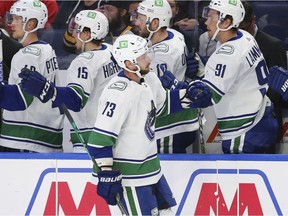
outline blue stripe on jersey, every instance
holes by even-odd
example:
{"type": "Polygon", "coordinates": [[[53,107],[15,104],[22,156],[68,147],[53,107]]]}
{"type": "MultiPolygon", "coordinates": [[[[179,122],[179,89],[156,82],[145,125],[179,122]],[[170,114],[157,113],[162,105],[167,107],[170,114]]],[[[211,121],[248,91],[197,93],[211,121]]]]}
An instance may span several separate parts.
{"type": "Polygon", "coordinates": [[[254,113],[246,114],[235,116],[230,116],[221,118],[217,118],[217,120],[236,120],[241,118],[242,119],[244,117],[255,117],[259,111],[258,109],[258,111],[254,113]]]}
{"type": "Polygon", "coordinates": [[[93,130],[98,132],[102,134],[106,134],[111,137],[111,136],[116,139],[118,138],[118,134],[116,134],[112,132],[108,131],[98,128],[94,127],[93,130]]]}
{"type": "MultiPolygon", "coordinates": [[[[94,129],[92,128],[78,128],[80,132],[91,131],[94,129]]],[[[76,131],[72,128],[71,127],[70,132],[74,132],[76,131]]]]}
{"type": "Polygon", "coordinates": [[[215,90],[218,94],[222,96],[226,94],[214,85],[214,84],[207,80],[203,79],[202,81],[209,86],[215,90]]]}
{"type": "Polygon", "coordinates": [[[226,130],[228,129],[224,130],[221,130],[219,129],[220,134],[226,134],[227,133],[239,131],[239,130],[244,129],[252,125],[254,121],[253,121],[248,124],[241,127],[239,127],[232,129],[226,130]]]}
{"type": "Polygon", "coordinates": [[[157,157],[158,154],[153,154],[155,155],[150,155],[150,156],[142,160],[128,159],[120,158],[116,158],[112,159],[115,161],[122,162],[136,162],[141,163],[147,160],[151,160],[149,159],[157,157]]]}

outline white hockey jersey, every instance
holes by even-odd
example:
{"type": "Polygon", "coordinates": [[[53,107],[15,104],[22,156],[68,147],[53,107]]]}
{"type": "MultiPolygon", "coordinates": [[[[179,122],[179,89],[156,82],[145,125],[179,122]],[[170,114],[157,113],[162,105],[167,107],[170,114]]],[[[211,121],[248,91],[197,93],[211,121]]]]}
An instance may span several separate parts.
{"type": "Polygon", "coordinates": [[[247,32],[240,30],[235,38],[231,39],[217,47],[216,51],[210,57],[205,67],[205,76],[203,80],[208,86],[212,93],[212,99],[214,104],[214,108],[217,119],[218,128],[223,140],[232,139],[246,132],[255,125],[257,124],[262,117],[269,99],[265,96],[267,88],[267,76],[269,72],[266,65],[264,58],[254,38],[247,32]]]}
{"type": "MultiPolygon", "coordinates": [[[[37,98],[29,95],[23,94],[23,100],[27,107],[25,111],[11,111],[3,110],[3,119],[1,131],[0,144],[2,146],[18,149],[24,149],[37,152],[58,152],[62,151],[62,138],[63,122],[64,116],[60,114],[59,108],[52,108],[52,102],[50,101],[44,104],[37,98]]],[[[14,56],[11,63],[11,69],[8,81],[8,84],[19,84],[21,80],[18,75],[21,71],[21,69],[25,67],[31,70],[36,70],[49,80],[54,81],[56,73],[58,73],[58,65],[54,50],[52,48],[49,44],[40,41],[29,45],[19,50],[14,56]]]]}
{"type": "MultiPolygon", "coordinates": [[[[154,55],[150,65],[151,71],[152,72],[156,73],[158,77],[163,75],[160,69],[161,64],[166,66],[167,70],[171,71],[179,81],[185,81],[186,63],[187,48],[186,46],[183,35],[179,32],[176,33],[176,31],[172,29],[168,29],[168,37],[164,40],[155,44],[151,47],[154,53],[154,55]]],[[[194,131],[199,128],[198,117],[198,113],[197,109],[187,109],[185,111],[171,115],[167,118],[167,117],[158,118],[156,122],[156,138],[162,138],[184,132],[194,131]]],[[[147,79],[148,84],[150,79],[147,79]]]]}
{"type": "Polygon", "coordinates": [[[137,186],[150,185],[158,182],[161,176],[161,171],[159,159],[157,155],[157,148],[155,136],[155,122],[156,112],[163,107],[166,97],[166,93],[156,75],[152,73],[145,76],[154,76],[154,81],[151,80],[149,84],[145,81],[140,84],[130,80],[121,73],[112,79],[104,90],[100,98],[98,114],[94,129],[89,139],[89,145],[93,145],[97,147],[113,146],[113,169],[119,169],[123,177],[122,182],[123,186],[137,186]],[[154,85],[152,89],[157,89],[157,91],[152,92],[150,85],[154,85]]]}
{"type": "Polygon", "coordinates": [[[151,64],[150,63],[151,72],[155,72],[158,76],[163,76],[162,71],[159,70],[160,65],[165,65],[167,69],[168,70],[172,72],[178,80],[183,81],[184,81],[185,77],[186,67],[186,62],[187,48],[184,40],[183,37],[182,37],[178,35],[182,33],[175,34],[170,30],[168,30],[168,37],[162,41],[152,45],[151,49],[153,50],[154,54],[151,64]]]}
{"type": "MultiPolygon", "coordinates": [[[[111,60],[112,45],[103,43],[101,49],[85,52],[79,55],[72,61],[68,70],[68,76],[67,81],[69,86],[79,94],[82,99],[82,108],[80,112],[72,112],[73,117],[86,142],[93,127],[97,116],[98,106],[98,101],[103,90],[113,76],[114,76],[120,71],[120,67],[111,60]]],[[[71,130],[71,140],[74,147],[83,147],[78,138],[72,127],[71,130]]]]}

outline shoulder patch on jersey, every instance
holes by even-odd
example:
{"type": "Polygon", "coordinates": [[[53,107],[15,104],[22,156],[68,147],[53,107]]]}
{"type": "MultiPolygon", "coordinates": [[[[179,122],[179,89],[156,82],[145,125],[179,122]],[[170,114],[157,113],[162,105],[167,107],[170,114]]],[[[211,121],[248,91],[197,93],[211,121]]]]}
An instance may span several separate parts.
{"type": "Polygon", "coordinates": [[[156,54],[156,52],[160,52],[167,53],[169,50],[169,45],[165,44],[158,44],[160,45],[155,45],[157,46],[153,47],[153,50],[156,54]]]}
{"type": "Polygon", "coordinates": [[[218,50],[217,50],[216,54],[220,54],[221,53],[229,55],[233,54],[235,49],[234,46],[230,45],[225,45],[222,47],[218,50]]]}
{"type": "Polygon", "coordinates": [[[22,52],[24,53],[28,53],[34,55],[39,56],[41,52],[41,49],[37,48],[39,47],[31,46],[26,46],[28,47],[23,48],[22,52]]]}
{"type": "Polygon", "coordinates": [[[123,81],[118,81],[116,82],[111,84],[108,88],[109,89],[115,89],[120,91],[124,91],[128,85],[128,83],[123,81]]]}
{"type": "Polygon", "coordinates": [[[87,59],[91,59],[94,55],[94,53],[92,52],[85,52],[80,54],[79,53],[79,57],[82,57],[87,59]]]}

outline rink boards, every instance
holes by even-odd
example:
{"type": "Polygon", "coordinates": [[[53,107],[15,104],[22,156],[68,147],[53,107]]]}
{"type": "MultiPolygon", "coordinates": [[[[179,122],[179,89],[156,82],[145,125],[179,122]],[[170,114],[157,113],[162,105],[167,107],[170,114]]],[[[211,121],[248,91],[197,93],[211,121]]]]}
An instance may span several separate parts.
{"type": "MultiPolygon", "coordinates": [[[[288,176],[288,155],[194,155],[190,155],[160,155],[161,162],[163,171],[170,185],[178,204],[173,210],[178,215],[288,215],[288,188],[287,184],[288,176]]],[[[119,209],[109,206],[96,194],[96,186],[90,183],[92,163],[86,154],[35,154],[1,153],[0,158],[1,183],[0,204],[0,215],[120,215],[119,209]]]]}

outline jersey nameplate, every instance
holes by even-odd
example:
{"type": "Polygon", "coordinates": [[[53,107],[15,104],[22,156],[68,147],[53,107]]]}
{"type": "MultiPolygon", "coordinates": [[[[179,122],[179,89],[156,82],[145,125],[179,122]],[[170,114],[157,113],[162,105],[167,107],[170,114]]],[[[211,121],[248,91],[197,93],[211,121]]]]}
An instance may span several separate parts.
{"type": "Polygon", "coordinates": [[[153,46],[153,50],[156,54],[156,52],[160,52],[167,53],[169,50],[169,46],[166,44],[160,44],[158,45],[154,47],[153,46]]]}
{"type": "Polygon", "coordinates": [[[82,53],[78,56],[81,57],[88,59],[90,59],[95,55],[91,52],[85,52],[83,53],[82,53]]]}
{"type": "Polygon", "coordinates": [[[24,48],[22,52],[24,53],[28,53],[36,56],[39,56],[41,52],[41,49],[37,48],[39,47],[28,46],[24,48]]]}
{"type": "Polygon", "coordinates": [[[128,85],[126,82],[120,81],[118,81],[114,83],[109,86],[108,89],[115,89],[120,91],[124,91],[128,85]]]}
{"type": "Polygon", "coordinates": [[[217,54],[223,53],[224,54],[230,55],[234,53],[235,48],[233,46],[229,45],[225,45],[219,49],[216,53],[217,54]]]}

